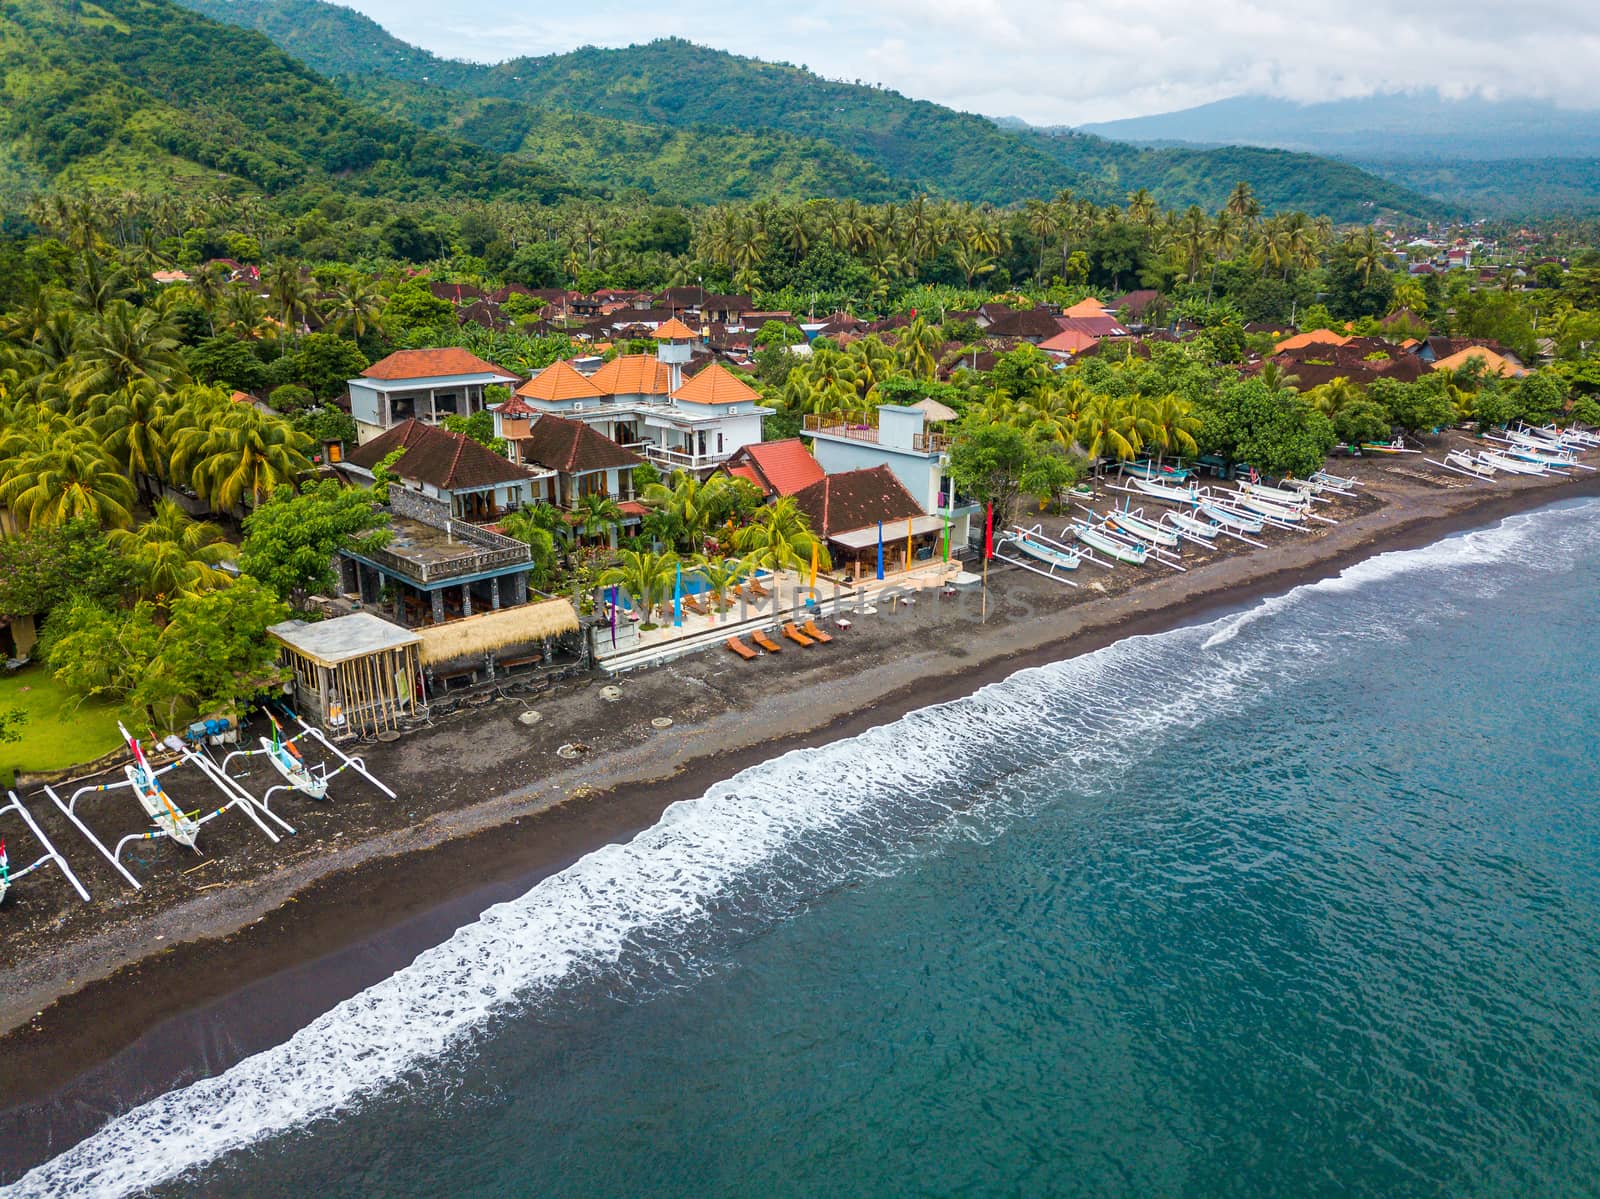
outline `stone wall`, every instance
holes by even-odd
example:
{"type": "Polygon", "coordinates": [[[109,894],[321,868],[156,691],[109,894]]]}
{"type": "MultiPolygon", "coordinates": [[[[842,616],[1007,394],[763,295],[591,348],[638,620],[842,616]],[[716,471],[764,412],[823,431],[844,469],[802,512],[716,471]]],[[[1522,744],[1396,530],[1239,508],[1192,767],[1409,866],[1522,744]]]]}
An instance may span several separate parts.
{"type": "Polygon", "coordinates": [[[447,502],[407,489],[396,482],[391,485],[389,492],[389,507],[396,514],[439,529],[448,529],[451,517],[450,509],[447,502]]]}

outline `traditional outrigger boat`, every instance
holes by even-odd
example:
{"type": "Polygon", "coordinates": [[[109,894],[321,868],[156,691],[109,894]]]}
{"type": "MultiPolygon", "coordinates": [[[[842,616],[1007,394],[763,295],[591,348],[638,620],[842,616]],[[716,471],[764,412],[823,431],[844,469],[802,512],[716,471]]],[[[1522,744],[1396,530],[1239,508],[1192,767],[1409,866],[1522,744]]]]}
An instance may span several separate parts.
{"type": "Polygon", "coordinates": [[[315,800],[326,799],[328,784],[327,776],[314,773],[304,760],[292,739],[283,739],[281,727],[275,716],[267,712],[273,728],[273,737],[259,737],[263,754],[291,788],[315,800]]]}
{"type": "Polygon", "coordinates": [[[136,796],[158,830],[180,844],[195,849],[200,825],[192,816],[183,812],[166,793],[157,776],[157,772],[150,766],[136,738],[119,722],[118,727],[134,758],[134,764],[124,768],[125,775],[136,796]]]}
{"type": "Polygon", "coordinates": [[[1362,443],[1358,446],[1345,448],[1357,450],[1361,455],[1382,455],[1419,454],[1423,451],[1406,447],[1402,438],[1398,437],[1390,443],[1362,443]]]}
{"type": "Polygon", "coordinates": [[[1129,480],[1138,492],[1164,502],[1192,507],[1197,501],[1198,492],[1193,486],[1185,487],[1178,487],[1168,484],[1139,477],[1131,477],[1129,480]]]}
{"type": "Polygon", "coordinates": [[[1076,570],[1080,564],[1081,558],[1078,554],[1043,543],[1030,534],[1023,532],[1011,537],[1011,543],[1021,552],[1052,567],[1067,570],[1076,570]]]}
{"type": "Polygon", "coordinates": [[[1115,510],[1103,519],[1108,525],[1136,539],[1158,545],[1177,548],[1181,539],[1177,533],[1145,519],[1139,514],[1127,511],[1115,510]]]}
{"type": "Polygon", "coordinates": [[[1253,482],[1240,482],[1239,487],[1242,492],[1281,506],[1302,509],[1310,503],[1312,497],[1306,492],[1275,487],[1253,482]]]}
{"type": "Polygon", "coordinates": [[[1148,547],[1125,542],[1103,529],[1086,523],[1073,527],[1078,539],[1091,548],[1122,562],[1135,565],[1145,565],[1149,555],[1148,547]]]}
{"type": "Polygon", "coordinates": [[[1208,541],[1214,540],[1219,533],[1219,524],[1209,523],[1189,514],[1174,511],[1170,511],[1164,514],[1163,519],[1185,534],[1208,541]]]}
{"type": "Polygon", "coordinates": [[[1543,475],[1548,472],[1544,464],[1506,454],[1498,451],[1480,450],[1477,457],[1479,462],[1509,473],[1525,475],[1543,475]]]}
{"type": "Polygon", "coordinates": [[[1303,508],[1286,506],[1246,491],[1240,491],[1236,497],[1239,504],[1250,511],[1274,521],[1289,524],[1297,524],[1303,520],[1305,514],[1303,508]]]}
{"type": "Polygon", "coordinates": [[[1258,534],[1263,531],[1264,522],[1258,515],[1242,512],[1230,506],[1206,499],[1199,504],[1199,511],[1229,529],[1247,533],[1258,534]]]}
{"type": "Polygon", "coordinates": [[[1186,468],[1157,465],[1148,460],[1122,463],[1121,470],[1130,480],[1143,479],[1152,481],[1183,482],[1189,478],[1191,472],[1186,468]]]}

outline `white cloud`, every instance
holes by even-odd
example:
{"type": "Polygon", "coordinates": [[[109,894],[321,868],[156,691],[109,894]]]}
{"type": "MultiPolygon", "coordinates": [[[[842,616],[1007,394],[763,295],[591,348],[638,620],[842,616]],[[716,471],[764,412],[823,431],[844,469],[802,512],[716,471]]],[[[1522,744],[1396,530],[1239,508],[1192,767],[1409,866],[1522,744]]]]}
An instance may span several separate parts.
{"type": "Polygon", "coordinates": [[[542,19],[511,0],[476,0],[470,18],[428,0],[347,0],[403,38],[444,55],[491,61],[518,55],[556,53],[587,44],[617,46],[672,35],[751,56],[806,64],[825,76],[884,84],[912,96],[997,115],[1016,115],[1040,123],[1078,123],[1175,109],[1247,92],[1311,101],[1435,87],[1447,95],[1526,96],[1582,107],[1594,105],[1591,75],[1600,59],[1600,7],[1591,0],[1460,0],[1441,10],[1391,0],[1355,0],[1339,7],[1309,0],[1146,0],[1109,6],[1102,0],[879,0],[869,7],[856,0],[817,0],[802,10],[748,4],[731,8],[666,0],[645,8],[599,0],[542,19]]]}

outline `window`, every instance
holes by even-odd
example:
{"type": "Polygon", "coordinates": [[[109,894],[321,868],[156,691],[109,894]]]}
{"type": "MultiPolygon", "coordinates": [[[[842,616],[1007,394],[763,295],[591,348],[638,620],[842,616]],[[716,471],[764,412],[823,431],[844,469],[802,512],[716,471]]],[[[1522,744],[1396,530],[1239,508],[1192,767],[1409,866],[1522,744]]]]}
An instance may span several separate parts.
{"type": "Polygon", "coordinates": [[[719,455],[724,452],[724,437],[723,433],[719,431],[716,436],[716,450],[719,455]]]}

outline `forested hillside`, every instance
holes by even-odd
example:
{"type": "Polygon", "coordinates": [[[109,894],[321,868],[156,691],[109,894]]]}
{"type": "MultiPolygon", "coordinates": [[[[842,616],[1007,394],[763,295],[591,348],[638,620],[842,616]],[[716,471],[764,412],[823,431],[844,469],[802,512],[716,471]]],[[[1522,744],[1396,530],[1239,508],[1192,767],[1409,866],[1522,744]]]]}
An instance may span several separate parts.
{"type": "Polygon", "coordinates": [[[164,0],[8,0],[0,9],[0,170],[14,191],[51,183],[72,184],[214,186],[237,180],[280,194],[303,184],[334,179],[356,194],[412,197],[422,187],[440,196],[500,197],[547,201],[576,190],[565,179],[525,157],[507,158],[364,110],[258,33],[211,22],[164,0]]]}
{"type": "MultiPolygon", "coordinates": [[[[1365,220],[1384,209],[1419,216],[1436,206],[1416,194],[1345,164],[1306,155],[1247,149],[1216,151],[1140,148],[1097,138],[1004,130],[988,119],[877,88],[823,79],[800,67],[743,58],[674,38],[620,49],[585,48],[566,54],[510,60],[492,67],[442,60],[399,41],[359,13],[315,0],[182,0],[202,12],[261,29],[314,69],[338,77],[357,94],[375,76],[427,82],[473,98],[510,100],[549,112],[577,113],[678,130],[716,130],[768,137],[771,131],[825,142],[880,169],[899,189],[976,202],[1012,203],[1066,189],[1104,203],[1143,187],[1167,205],[1221,205],[1235,181],[1248,180],[1268,212],[1314,206],[1340,220],[1365,220]]],[[[679,168],[676,185],[710,198],[721,184],[715,169],[691,180],[692,169],[679,168]]],[[[529,127],[530,149],[551,149],[537,126],[529,127]]],[[[470,116],[440,122],[468,134],[470,116]]]]}

